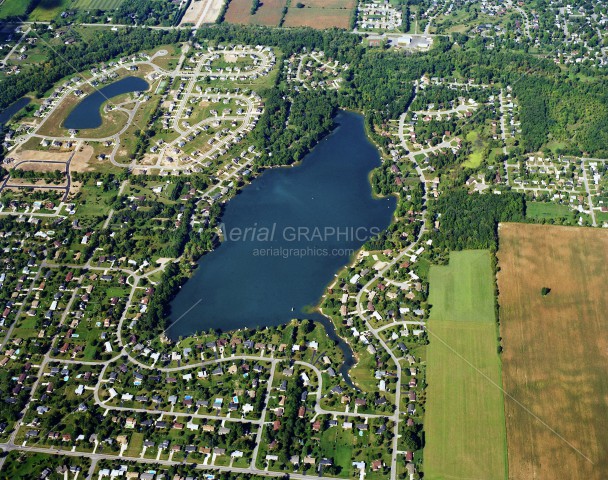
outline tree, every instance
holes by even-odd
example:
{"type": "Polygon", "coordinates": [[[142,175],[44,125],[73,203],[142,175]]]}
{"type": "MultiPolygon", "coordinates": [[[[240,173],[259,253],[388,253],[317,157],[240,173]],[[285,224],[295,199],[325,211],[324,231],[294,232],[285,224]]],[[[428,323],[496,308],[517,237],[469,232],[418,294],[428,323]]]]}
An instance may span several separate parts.
{"type": "Polygon", "coordinates": [[[420,438],[415,430],[411,428],[407,428],[403,436],[403,443],[407,451],[414,451],[418,450],[421,446],[421,442],[420,438]]]}

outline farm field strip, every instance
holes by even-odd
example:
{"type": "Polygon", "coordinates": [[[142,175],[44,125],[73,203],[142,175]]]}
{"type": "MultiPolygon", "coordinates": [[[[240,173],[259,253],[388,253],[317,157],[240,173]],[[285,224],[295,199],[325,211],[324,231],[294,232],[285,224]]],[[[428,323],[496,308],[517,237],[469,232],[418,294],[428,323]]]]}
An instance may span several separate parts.
{"type": "Polygon", "coordinates": [[[125,0],[77,0],[71,5],[75,8],[88,9],[93,9],[108,10],[115,9],[125,2],[125,0]]]}
{"type": "Polygon", "coordinates": [[[0,5],[0,19],[2,19],[13,16],[18,16],[25,15],[26,7],[27,6],[26,2],[22,2],[21,0],[4,0],[0,5]]]}
{"type": "Polygon", "coordinates": [[[288,27],[302,26],[306,26],[318,29],[323,29],[333,27],[348,29],[350,22],[351,10],[347,9],[311,8],[296,8],[290,7],[286,15],[284,25],[288,27]]]}
{"type": "Polygon", "coordinates": [[[501,389],[501,367],[497,349],[497,332],[494,314],[493,279],[490,253],[486,251],[451,252],[449,266],[432,266],[430,272],[430,293],[429,302],[432,306],[428,327],[429,341],[427,367],[428,389],[425,420],[426,442],[424,461],[425,478],[433,480],[446,479],[504,479],[506,475],[506,440],[503,395],[501,389]]]}
{"type": "Polygon", "coordinates": [[[267,0],[261,3],[255,14],[251,16],[251,10],[252,2],[249,0],[232,0],[229,5],[225,17],[225,21],[229,23],[275,26],[278,26],[283,15],[282,10],[287,5],[287,0],[267,0]]]}
{"type": "Polygon", "coordinates": [[[608,232],[599,229],[518,224],[501,224],[499,231],[500,247],[498,253],[500,271],[498,277],[501,330],[504,346],[503,361],[509,468],[509,476],[514,479],[545,478],[572,478],[603,479],[608,468],[608,333],[605,313],[608,309],[608,298],[605,293],[608,280],[606,265],[608,258],[608,232]],[[547,295],[540,294],[543,287],[551,289],[547,295]]]}

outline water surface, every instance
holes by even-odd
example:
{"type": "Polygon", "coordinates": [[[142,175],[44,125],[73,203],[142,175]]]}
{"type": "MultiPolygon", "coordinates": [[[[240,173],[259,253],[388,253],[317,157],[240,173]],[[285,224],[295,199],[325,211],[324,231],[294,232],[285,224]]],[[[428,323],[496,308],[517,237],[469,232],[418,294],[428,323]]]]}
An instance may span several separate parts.
{"type": "Polygon", "coordinates": [[[356,114],[344,112],[337,116],[338,127],[295,167],[279,168],[266,171],[227,204],[223,218],[227,238],[217,249],[201,259],[197,270],[172,302],[172,324],[168,331],[170,338],[175,338],[210,329],[232,330],[244,327],[273,326],[285,323],[294,318],[311,318],[302,310],[307,306],[316,305],[328,284],[339,270],[349,262],[351,252],[357,250],[372,233],[386,228],[390,223],[395,206],[395,198],[373,199],[368,173],[380,164],[379,154],[365,136],[363,118],[356,114]],[[332,229],[341,229],[342,235],[331,234],[332,229]],[[267,228],[270,234],[265,236],[263,228],[267,228]]]}
{"type": "Polygon", "coordinates": [[[70,113],[64,122],[63,127],[67,129],[93,129],[102,126],[101,108],[104,103],[114,97],[124,94],[139,91],[146,91],[149,87],[149,83],[138,77],[129,76],[101,88],[95,91],[83,99],[70,113]]]}
{"type": "Polygon", "coordinates": [[[5,124],[17,113],[23,108],[29,104],[31,100],[27,97],[23,97],[12,104],[5,108],[0,114],[0,128],[5,124]]]}

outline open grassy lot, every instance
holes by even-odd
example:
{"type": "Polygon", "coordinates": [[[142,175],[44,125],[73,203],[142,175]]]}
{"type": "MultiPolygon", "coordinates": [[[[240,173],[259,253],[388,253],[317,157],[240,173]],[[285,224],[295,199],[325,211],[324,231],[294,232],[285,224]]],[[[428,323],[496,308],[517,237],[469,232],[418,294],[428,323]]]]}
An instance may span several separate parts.
{"type": "Polygon", "coordinates": [[[472,143],[473,149],[468,159],[464,162],[464,166],[470,168],[475,168],[482,164],[483,158],[483,141],[477,131],[472,131],[467,134],[466,139],[472,143]]]}
{"type": "Polygon", "coordinates": [[[350,22],[352,9],[340,8],[296,8],[289,8],[285,18],[284,26],[288,27],[305,26],[311,27],[317,29],[322,29],[334,27],[348,29],[350,22]]]}
{"type": "Polygon", "coordinates": [[[446,479],[504,479],[506,475],[506,440],[500,362],[496,346],[496,328],[493,305],[492,271],[489,251],[451,252],[450,264],[446,266],[432,266],[430,272],[430,299],[433,306],[428,326],[430,344],[428,348],[427,373],[428,384],[425,422],[426,442],[424,453],[425,478],[431,480],[446,479]]]}
{"type": "Polygon", "coordinates": [[[576,218],[576,214],[566,205],[562,205],[554,203],[542,202],[526,202],[526,216],[531,218],[548,219],[553,219],[565,217],[566,218],[576,218]]]}
{"type": "Polygon", "coordinates": [[[500,270],[498,276],[501,330],[504,341],[504,386],[507,393],[505,404],[507,427],[510,479],[538,479],[568,478],[603,479],[608,471],[608,325],[604,319],[608,307],[607,287],[608,232],[596,229],[518,224],[501,224],[499,231],[500,248],[498,254],[500,270]],[[552,289],[547,296],[540,295],[543,286],[552,289]]]}

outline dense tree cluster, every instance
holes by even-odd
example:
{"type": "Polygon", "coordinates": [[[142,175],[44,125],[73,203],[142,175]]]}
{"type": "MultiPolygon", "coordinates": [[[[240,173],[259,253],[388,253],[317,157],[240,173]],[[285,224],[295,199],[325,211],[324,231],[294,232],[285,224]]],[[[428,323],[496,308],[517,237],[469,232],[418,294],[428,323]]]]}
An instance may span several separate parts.
{"type": "Polygon", "coordinates": [[[181,17],[187,6],[183,6],[181,2],[168,2],[164,0],[131,0],[121,4],[112,14],[114,18],[112,19],[118,23],[171,26],[178,24],[181,17]]]}
{"type": "Polygon", "coordinates": [[[586,82],[574,81],[570,79],[535,76],[523,77],[514,87],[521,109],[521,124],[524,149],[530,152],[539,150],[550,137],[567,144],[562,153],[575,154],[585,153],[596,156],[605,156],[608,152],[608,82],[600,77],[586,82]]]}
{"type": "Polygon", "coordinates": [[[263,165],[287,165],[301,160],[304,156],[334,125],[333,119],[338,107],[336,94],[332,92],[321,92],[311,91],[295,92],[288,98],[286,90],[276,87],[269,92],[264,112],[261,117],[258,126],[251,135],[259,148],[268,154],[260,158],[259,162],[263,165]]]}
{"type": "Polygon", "coordinates": [[[469,194],[465,189],[445,191],[432,206],[432,211],[435,219],[439,221],[439,229],[434,232],[434,246],[439,249],[452,250],[496,248],[498,222],[523,222],[525,217],[525,202],[523,194],[512,192],[504,192],[500,195],[493,195],[469,194]]]}

